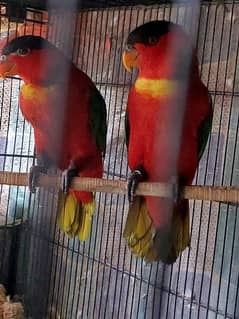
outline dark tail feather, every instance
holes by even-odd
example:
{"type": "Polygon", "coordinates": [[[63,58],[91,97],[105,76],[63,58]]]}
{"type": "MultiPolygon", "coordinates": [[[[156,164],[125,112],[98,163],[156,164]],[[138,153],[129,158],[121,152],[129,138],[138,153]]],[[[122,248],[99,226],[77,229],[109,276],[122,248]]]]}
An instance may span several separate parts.
{"type": "Polygon", "coordinates": [[[172,220],[171,227],[167,229],[168,228],[157,229],[156,235],[154,240],[154,244],[157,248],[158,255],[158,259],[164,262],[169,264],[174,263],[179,255],[185,248],[189,246],[190,241],[189,228],[189,204],[188,200],[180,200],[174,207],[173,215],[172,220]]]}

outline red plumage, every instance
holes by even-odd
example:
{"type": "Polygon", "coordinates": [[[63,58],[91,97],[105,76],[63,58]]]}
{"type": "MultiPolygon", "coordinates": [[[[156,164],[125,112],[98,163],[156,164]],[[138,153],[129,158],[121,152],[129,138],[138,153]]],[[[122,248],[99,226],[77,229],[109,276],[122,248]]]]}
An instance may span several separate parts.
{"type": "MultiPolygon", "coordinates": [[[[33,58],[33,61],[28,61],[27,56],[25,64],[22,60],[21,64],[17,61],[18,64],[25,67],[21,74],[26,84],[21,91],[20,98],[20,104],[21,110],[24,116],[31,124],[34,130],[36,154],[46,154],[50,161],[57,167],[62,170],[67,170],[73,163],[79,170],[79,176],[96,177],[101,177],[103,172],[102,159],[102,152],[97,146],[95,137],[93,136],[90,127],[89,108],[91,95],[95,87],[89,77],[78,69],[71,63],[64,65],[64,59],[61,63],[61,67],[63,74],[66,78],[57,83],[45,88],[39,85],[42,78],[47,79],[49,70],[45,70],[46,75],[43,68],[38,71],[35,67],[33,75],[28,81],[28,74],[32,74],[31,69],[35,60],[39,60],[38,65],[42,66],[42,62],[41,57],[48,53],[38,51],[33,58]],[[34,96],[28,91],[33,90],[34,96]]],[[[87,199],[85,192],[75,192],[78,198],[84,201],[87,199]]],[[[86,193],[90,196],[88,200],[92,198],[90,193],[86,193]]],[[[17,57],[15,60],[21,58],[17,57]]]]}
{"type": "MultiPolygon", "coordinates": [[[[136,81],[130,91],[127,106],[127,115],[129,136],[128,147],[128,161],[131,172],[141,168],[146,174],[146,181],[151,182],[177,182],[184,185],[190,185],[194,177],[202,150],[207,139],[208,132],[202,132],[203,124],[210,123],[212,114],[211,103],[208,91],[200,79],[196,54],[188,36],[176,25],[163,22],[153,22],[134,30],[128,39],[131,48],[124,54],[124,63],[128,69],[132,66],[138,67],[139,71],[136,81]],[[160,27],[167,27],[166,31],[161,34],[160,27]],[[146,43],[148,39],[155,44],[146,43]],[[157,32],[161,35],[155,38],[157,32]],[[205,133],[206,138],[200,135],[205,133]]],[[[126,223],[126,239],[133,252],[148,259],[161,259],[168,262],[174,261],[180,251],[184,249],[189,243],[188,214],[188,201],[184,200],[173,201],[169,199],[145,196],[146,209],[142,203],[140,211],[146,210],[152,222],[152,237],[147,241],[147,245],[141,243],[146,235],[148,236],[149,228],[142,231],[142,223],[134,220],[135,226],[126,223]],[[131,245],[132,238],[137,238],[138,244],[131,245]]],[[[132,203],[129,214],[136,215],[135,210],[139,207],[132,203]]],[[[145,219],[145,213],[142,213],[141,220],[145,219]]]]}
{"type": "MultiPolygon", "coordinates": [[[[4,57],[0,65],[0,72],[2,76],[17,74],[25,82],[21,89],[20,96],[20,106],[23,116],[32,126],[34,131],[36,154],[40,161],[40,166],[55,166],[61,170],[74,169],[79,177],[102,177],[103,169],[102,156],[105,150],[106,130],[106,113],[105,102],[94,84],[88,76],[80,70],[61,52],[47,41],[39,37],[31,36],[24,36],[12,40],[3,50],[4,57]]],[[[93,193],[89,192],[77,191],[70,189],[68,193],[74,196],[64,196],[64,203],[60,200],[61,213],[60,222],[62,229],[72,235],[78,234],[79,238],[85,239],[89,233],[91,216],[94,209],[93,193]],[[75,199],[79,202],[77,205],[75,199]]]]}

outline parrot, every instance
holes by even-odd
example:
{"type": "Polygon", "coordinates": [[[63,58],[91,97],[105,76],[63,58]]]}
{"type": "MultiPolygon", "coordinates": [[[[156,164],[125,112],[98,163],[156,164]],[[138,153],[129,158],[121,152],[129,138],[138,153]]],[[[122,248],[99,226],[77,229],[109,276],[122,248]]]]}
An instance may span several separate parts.
{"type": "Polygon", "coordinates": [[[198,165],[207,143],[211,131],[213,114],[211,98],[207,88],[200,79],[198,61],[195,49],[189,36],[179,25],[163,20],[154,20],[139,26],[128,35],[122,56],[122,62],[127,71],[137,70],[136,78],[129,91],[125,119],[125,129],[128,163],[131,172],[127,181],[127,188],[129,207],[123,235],[129,248],[132,253],[148,262],[160,261],[166,264],[173,264],[184,249],[190,246],[189,215],[189,201],[181,196],[184,185],[191,185],[198,165]],[[141,182],[159,182],[172,185],[172,197],[136,196],[137,185],[141,182]]]}
{"type": "Polygon", "coordinates": [[[93,193],[85,191],[78,191],[71,188],[72,178],[76,176],[101,178],[103,173],[103,158],[105,153],[107,128],[106,109],[106,104],[101,94],[92,81],[84,72],[78,69],[70,59],[60,50],[44,38],[34,35],[27,35],[14,38],[2,48],[0,59],[0,75],[4,79],[8,76],[18,75],[24,83],[21,87],[19,99],[20,108],[23,115],[33,128],[37,163],[30,171],[29,185],[30,191],[35,192],[38,178],[40,173],[46,173],[52,168],[58,168],[62,173],[62,186],[59,191],[57,220],[60,228],[71,237],[77,237],[83,241],[89,237],[92,219],[95,209],[95,202],[93,193]]]}

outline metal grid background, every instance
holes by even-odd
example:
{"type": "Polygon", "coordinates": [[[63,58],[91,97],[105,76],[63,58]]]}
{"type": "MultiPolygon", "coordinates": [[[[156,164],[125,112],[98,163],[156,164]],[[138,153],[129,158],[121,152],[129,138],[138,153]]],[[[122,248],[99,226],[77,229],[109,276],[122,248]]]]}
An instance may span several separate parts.
{"type": "MultiPolygon", "coordinates": [[[[69,239],[61,233],[56,225],[56,193],[52,190],[39,190],[37,195],[31,196],[26,188],[1,186],[0,207],[0,277],[7,285],[10,292],[23,296],[28,318],[89,318],[148,318],[192,318],[239,318],[239,224],[237,207],[213,202],[191,201],[191,247],[185,251],[173,266],[166,266],[161,263],[151,265],[131,256],[122,237],[123,228],[127,212],[127,200],[122,196],[107,194],[96,194],[98,208],[94,218],[90,239],[84,243],[69,239]]],[[[210,3],[204,3],[199,7],[185,4],[171,5],[158,5],[151,7],[130,7],[92,11],[64,12],[51,11],[49,16],[47,37],[73,59],[73,61],[93,79],[105,98],[108,108],[108,123],[107,150],[105,162],[105,177],[115,179],[127,177],[127,164],[124,140],[124,120],[127,97],[132,78],[123,69],[121,55],[126,35],[136,26],[153,19],[165,19],[179,23],[191,34],[198,49],[202,79],[209,89],[214,103],[213,128],[208,147],[201,161],[195,180],[196,184],[239,186],[239,144],[238,139],[239,107],[239,48],[239,2],[227,2],[227,10],[210,3]]],[[[34,149],[32,131],[19,112],[18,99],[20,83],[19,79],[10,79],[0,83],[1,98],[0,155],[0,167],[5,170],[28,171],[34,160],[34,149]]],[[[45,26],[42,13],[28,9],[27,17],[32,26],[32,33],[41,32],[45,26]],[[38,27],[34,29],[35,21],[38,27]]],[[[8,24],[4,19],[4,10],[2,10],[2,33],[19,28],[18,24],[8,24]]]]}

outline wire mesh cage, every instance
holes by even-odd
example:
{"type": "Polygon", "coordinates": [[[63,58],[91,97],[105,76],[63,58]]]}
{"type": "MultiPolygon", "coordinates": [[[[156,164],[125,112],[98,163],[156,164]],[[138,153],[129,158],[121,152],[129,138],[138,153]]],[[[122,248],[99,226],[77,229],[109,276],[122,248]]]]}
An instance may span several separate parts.
{"type": "MultiPolygon", "coordinates": [[[[25,186],[1,185],[0,206],[0,279],[11,295],[17,294],[23,301],[27,318],[201,318],[239,318],[238,298],[239,288],[239,226],[237,206],[210,201],[190,201],[190,217],[191,243],[173,265],[169,266],[160,262],[149,264],[131,255],[122,236],[128,208],[128,202],[124,195],[96,193],[97,210],[94,216],[90,238],[85,242],[69,238],[61,232],[56,224],[57,191],[53,188],[41,188],[33,196],[25,186]]],[[[194,180],[194,184],[211,185],[238,186],[239,170],[238,132],[239,114],[239,70],[238,66],[239,48],[239,1],[228,1],[218,7],[218,2],[201,2],[194,1],[170,3],[119,1],[68,2],[67,9],[58,8],[54,0],[47,9],[45,2],[28,1],[21,16],[18,12],[14,18],[9,17],[6,3],[1,3],[0,46],[6,37],[27,34],[41,35],[57,46],[82,70],[93,80],[106,100],[108,119],[107,148],[104,163],[104,177],[111,180],[126,179],[128,175],[127,154],[124,129],[125,111],[129,89],[135,77],[124,71],[121,59],[126,37],[135,27],[151,20],[169,20],[181,25],[191,36],[197,49],[201,78],[209,90],[213,101],[213,124],[210,139],[194,180]]],[[[28,172],[35,161],[33,131],[20,112],[18,99],[21,81],[18,77],[12,77],[0,83],[1,101],[0,120],[0,167],[2,171],[28,172]]]]}

